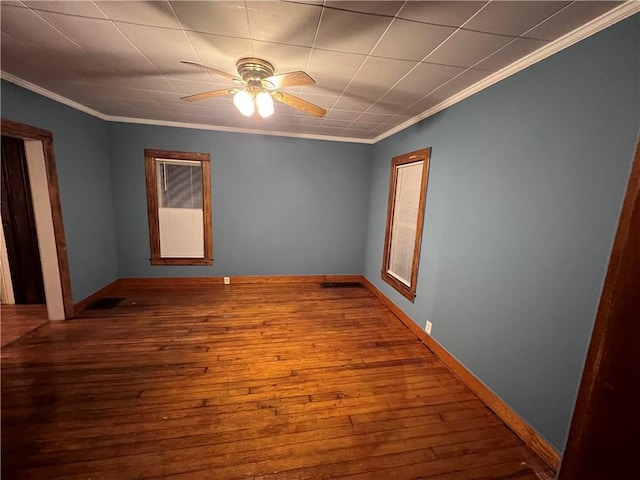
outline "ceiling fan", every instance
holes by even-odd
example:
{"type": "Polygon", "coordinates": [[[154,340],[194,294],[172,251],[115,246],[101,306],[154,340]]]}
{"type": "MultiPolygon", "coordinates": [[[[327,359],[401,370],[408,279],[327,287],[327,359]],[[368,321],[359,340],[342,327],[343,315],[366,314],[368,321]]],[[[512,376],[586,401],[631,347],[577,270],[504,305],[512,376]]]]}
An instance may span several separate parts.
{"type": "Polygon", "coordinates": [[[306,73],[302,71],[291,72],[275,75],[273,65],[267,61],[259,58],[248,57],[239,59],[236,64],[238,76],[207,66],[193,62],[181,61],[183,64],[203,69],[209,72],[231,80],[241,87],[217,90],[181,97],[185,101],[192,102],[209,98],[230,95],[234,95],[234,103],[243,115],[250,116],[257,110],[260,117],[265,118],[274,113],[273,100],[292,106],[318,117],[326,115],[326,110],[318,106],[293,95],[280,91],[281,88],[316,84],[314,80],[306,73]]]}

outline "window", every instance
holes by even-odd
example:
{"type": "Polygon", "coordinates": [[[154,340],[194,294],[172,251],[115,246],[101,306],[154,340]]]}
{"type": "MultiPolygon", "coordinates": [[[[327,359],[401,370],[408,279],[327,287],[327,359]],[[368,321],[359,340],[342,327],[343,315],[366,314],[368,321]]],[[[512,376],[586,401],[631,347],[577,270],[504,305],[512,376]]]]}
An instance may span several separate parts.
{"type": "Polygon", "coordinates": [[[392,158],[390,182],[383,263],[381,275],[383,279],[411,301],[415,300],[425,203],[430,154],[431,149],[427,148],[392,158]]]}
{"type": "Polygon", "coordinates": [[[146,184],[151,258],[151,265],[209,265],[213,264],[212,245],[211,199],[210,178],[210,155],[205,153],[180,152],[145,149],[146,184]]]}

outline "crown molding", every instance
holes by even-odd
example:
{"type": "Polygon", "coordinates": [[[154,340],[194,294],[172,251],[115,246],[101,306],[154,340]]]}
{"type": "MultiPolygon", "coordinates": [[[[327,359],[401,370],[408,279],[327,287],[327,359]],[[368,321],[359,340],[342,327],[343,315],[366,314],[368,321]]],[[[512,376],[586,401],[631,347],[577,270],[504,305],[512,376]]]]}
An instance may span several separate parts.
{"type": "Polygon", "coordinates": [[[306,139],[366,144],[374,144],[391,136],[439,112],[552,55],[620,21],[640,12],[640,0],[629,0],[621,5],[500,70],[433,107],[372,139],[368,139],[285,132],[210,125],[145,119],[104,115],[97,111],[4,71],[0,70],[0,78],[75,109],[109,122],[127,123],[195,129],[260,135],[277,136],[306,139]]]}
{"type": "Polygon", "coordinates": [[[605,29],[610,26],[635,14],[640,12],[640,0],[630,0],[582,26],[550,43],[491,75],[442,102],[380,135],[372,140],[374,144],[399,132],[429,117],[510,76],[515,74],[540,61],[571,46],[580,41],[605,29]]]}

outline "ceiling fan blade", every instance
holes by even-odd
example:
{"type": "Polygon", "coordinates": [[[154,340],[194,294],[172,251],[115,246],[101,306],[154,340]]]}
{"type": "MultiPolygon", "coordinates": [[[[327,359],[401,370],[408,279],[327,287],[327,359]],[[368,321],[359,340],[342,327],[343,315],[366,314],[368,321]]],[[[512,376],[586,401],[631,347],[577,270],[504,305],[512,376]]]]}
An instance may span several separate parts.
{"type": "Polygon", "coordinates": [[[295,71],[271,76],[262,80],[263,85],[267,88],[271,90],[282,88],[315,84],[315,80],[306,73],[302,71],[295,71]]]}
{"type": "Polygon", "coordinates": [[[280,91],[272,93],[273,98],[281,102],[299,109],[318,117],[322,117],[326,114],[326,110],[318,106],[304,100],[300,98],[280,91]]]}
{"type": "Polygon", "coordinates": [[[220,70],[207,66],[193,62],[187,61],[180,61],[181,63],[198,68],[200,68],[215,74],[234,81],[238,83],[246,83],[242,79],[236,76],[220,70]]]}
{"type": "Polygon", "coordinates": [[[183,97],[181,97],[181,100],[192,102],[209,98],[222,96],[234,94],[237,90],[233,89],[221,89],[223,90],[218,90],[206,92],[201,93],[183,97]]]}

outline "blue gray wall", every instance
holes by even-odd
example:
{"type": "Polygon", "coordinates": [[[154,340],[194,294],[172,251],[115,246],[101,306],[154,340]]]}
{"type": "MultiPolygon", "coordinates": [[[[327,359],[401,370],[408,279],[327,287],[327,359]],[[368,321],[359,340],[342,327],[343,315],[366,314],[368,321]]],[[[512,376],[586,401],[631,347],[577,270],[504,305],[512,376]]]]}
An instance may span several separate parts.
{"type": "Polygon", "coordinates": [[[53,133],[55,155],[72,285],[73,301],[77,302],[118,278],[118,259],[109,163],[109,149],[106,122],[31,92],[6,81],[2,81],[2,96],[1,113],[4,118],[49,130],[53,133]]]}
{"type": "Polygon", "coordinates": [[[423,328],[428,319],[433,323],[433,337],[561,451],[564,445],[607,265],[640,125],[638,15],[549,58],[374,146],[365,275],[423,328]],[[412,304],[380,279],[391,156],[431,146],[432,152],[416,304],[412,304]]]}
{"type": "Polygon", "coordinates": [[[111,123],[108,127],[109,133],[121,277],[340,274],[359,274],[363,271],[364,247],[366,240],[370,178],[369,162],[371,146],[367,145],[142,125],[111,123]],[[213,234],[214,262],[212,266],[150,266],[144,163],[144,148],[204,152],[211,154],[213,234]]]}

